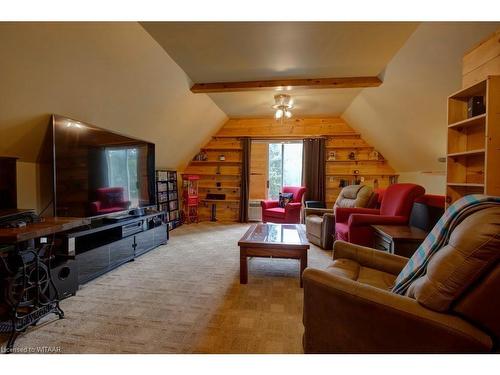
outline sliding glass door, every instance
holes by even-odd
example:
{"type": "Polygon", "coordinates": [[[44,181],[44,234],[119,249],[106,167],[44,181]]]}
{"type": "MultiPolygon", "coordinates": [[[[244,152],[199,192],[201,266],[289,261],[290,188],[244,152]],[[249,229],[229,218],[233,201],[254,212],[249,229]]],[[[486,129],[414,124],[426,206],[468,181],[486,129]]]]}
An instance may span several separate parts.
{"type": "Polygon", "coordinates": [[[249,202],[249,221],[261,221],[261,206],[260,201],[268,199],[277,200],[281,191],[283,186],[301,186],[302,182],[302,163],[303,141],[275,141],[253,140],[251,148],[250,161],[249,202]]]}
{"type": "Polygon", "coordinates": [[[296,141],[292,142],[284,142],[268,143],[268,199],[278,199],[283,186],[300,186],[302,181],[302,159],[303,145],[302,141],[296,141]]]}

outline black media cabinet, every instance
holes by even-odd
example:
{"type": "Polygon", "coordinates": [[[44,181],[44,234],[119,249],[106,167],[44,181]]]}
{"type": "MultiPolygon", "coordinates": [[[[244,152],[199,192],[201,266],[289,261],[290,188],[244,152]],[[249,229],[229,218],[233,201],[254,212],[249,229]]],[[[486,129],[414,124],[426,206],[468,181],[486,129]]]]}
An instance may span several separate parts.
{"type": "Polygon", "coordinates": [[[78,284],[82,284],[87,282],[167,242],[168,238],[168,228],[164,221],[164,212],[148,211],[146,215],[131,218],[116,222],[108,222],[104,219],[93,220],[90,225],[67,233],[68,253],[75,256],[78,270],[78,284]]]}

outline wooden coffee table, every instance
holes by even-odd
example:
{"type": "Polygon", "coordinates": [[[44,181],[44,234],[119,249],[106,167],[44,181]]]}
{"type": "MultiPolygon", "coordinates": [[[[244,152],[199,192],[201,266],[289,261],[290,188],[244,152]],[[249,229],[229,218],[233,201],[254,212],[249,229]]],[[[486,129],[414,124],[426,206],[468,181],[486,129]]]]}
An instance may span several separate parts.
{"type": "Polygon", "coordinates": [[[298,224],[268,224],[256,224],[252,225],[238,243],[240,247],[240,284],[247,284],[248,280],[248,257],[268,257],[300,260],[300,287],[302,287],[302,273],[307,266],[307,251],[310,247],[308,242],[302,225],[298,224]]]}

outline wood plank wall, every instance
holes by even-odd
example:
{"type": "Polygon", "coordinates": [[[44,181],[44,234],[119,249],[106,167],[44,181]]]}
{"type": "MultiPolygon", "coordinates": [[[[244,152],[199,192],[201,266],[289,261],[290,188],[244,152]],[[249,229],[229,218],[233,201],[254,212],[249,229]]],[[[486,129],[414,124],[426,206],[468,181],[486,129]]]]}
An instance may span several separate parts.
{"type": "Polygon", "coordinates": [[[481,81],[492,75],[500,75],[500,29],[478,44],[463,56],[462,81],[462,87],[465,88],[481,81]]]}
{"type": "MultiPolygon", "coordinates": [[[[200,221],[210,220],[211,203],[217,204],[217,217],[219,221],[237,221],[239,213],[239,202],[241,171],[241,149],[240,138],[249,136],[254,140],[278,140],[301,139],[312,137],[326,137],[326,194],[328,206],[332,206],[341,189],[340,182],[351,183],[357,181],[379,189],[397,181],[397,176],[386,160],[339,116],[329,118],[298,118],[287,120],[282,124],[271,118],[230,119],[223,126],[201,150],[207,157],[207,161],[195,161],[196,155],[183,173],[200,175],[201,179],[199,184],[201,201],[199,208],[200,221]],[[226,194],[226,201],[215,202],[204,200],[207,193],[219,193],[226,194]],[[356,160],[348,160],[351,152],[355,153],[356,160]],[[336,160],[328,160],[334,151],[336,160]],[[219,160],[223,154],[225,160],[219,160]]],[[[262,176],[266,171],[267,157],[263,152],[265,144],[253,143],[254,151],[260,151],[258,157],[252,157],[251,174],[255,175],[254,180],[251,175],[251,199],[260,199],[263,192],[262,186],[267,180],[266,176],[262,176]]]]}
{"type": "Polygon", "coordinates": [[[250,169],[249,200],[263,200],[267,198],[267,181],[269,156],[268,153],[268,143],[262,143],[252,142],[251,151],[250,169]]]}

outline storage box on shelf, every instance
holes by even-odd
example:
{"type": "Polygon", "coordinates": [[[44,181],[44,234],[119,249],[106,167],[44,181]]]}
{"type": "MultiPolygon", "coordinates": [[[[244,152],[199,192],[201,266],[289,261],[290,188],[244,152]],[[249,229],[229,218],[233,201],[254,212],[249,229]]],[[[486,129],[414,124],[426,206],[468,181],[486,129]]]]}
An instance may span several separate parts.
{"type": "Polygon", "coordinates": [[[486,79],[463,89],[448,98],[447,184],[447,205],[466,195],[482,193],[492,195],[500,195],[500,140],[500,76],[491,76],[486,79]],[[475,97],[483,97],[484,113],[475,113],[470,110],[471,99],[475,97]]]}
{"type": "Polygon", "coordinates": [[[158,210],[165,212],[165,221],[168,225],[169,231],[181,225],[180,211],[178,195],[178,191],[177,172],[172,170],[157,170],[156,173],[157,197],[157,202],[158,210]]]}

